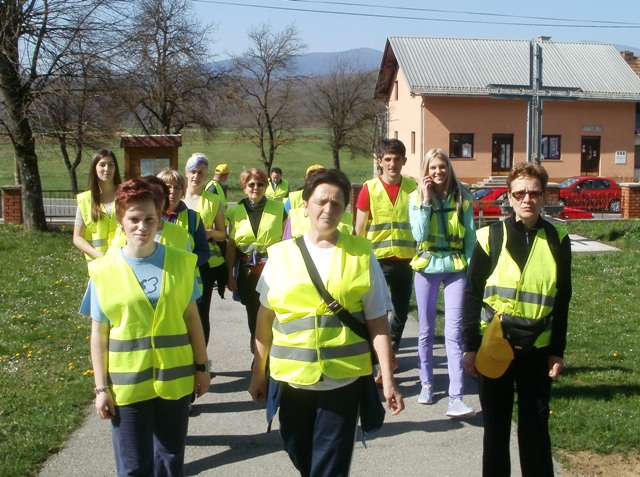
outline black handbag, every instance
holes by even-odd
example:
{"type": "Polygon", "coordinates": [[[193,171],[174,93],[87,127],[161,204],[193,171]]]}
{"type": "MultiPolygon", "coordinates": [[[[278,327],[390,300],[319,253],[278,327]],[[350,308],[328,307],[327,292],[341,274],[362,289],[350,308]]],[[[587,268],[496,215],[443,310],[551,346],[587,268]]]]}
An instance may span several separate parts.
{"type": "MultiPolygon", "coordinates": [[[[369,342],[371,350],[372,362],[376,356],[372,346],[369,333],[366,325],[355,318],[334,299],[326,289],[322,281],[318,271],[310,256],[309,252],[304,241],[304,236],[294,238],[295,244],[299,247],[312,282],[322,298],[330,309],[340,320],[346,326],[359,336],[369,342]]],[[[363,433],[363,442],[366,438],[366,433],[375,432],[381,428],[386,414],[375,382],[373,374],[359,377],[360,397],[360,422],[363,433]]]]}

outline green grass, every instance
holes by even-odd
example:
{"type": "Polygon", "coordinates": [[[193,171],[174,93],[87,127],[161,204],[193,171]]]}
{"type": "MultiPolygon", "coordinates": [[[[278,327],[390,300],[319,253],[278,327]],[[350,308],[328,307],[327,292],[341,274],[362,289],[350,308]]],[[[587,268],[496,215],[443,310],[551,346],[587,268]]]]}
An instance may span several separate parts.
{"type": "MultiPolygon", "coordinates": [[[[213,165],[220,163],[228,163],[232,171],[229,182],[229,200],[236,201],[244,197],[239,185],[239,175],[243,168],[262,167],[257,148],[250,142],[235,143],[233,131],[221,130],[212,142],[206,142],[197,134],[190,132],[183,134],[183,145],[179,151],[179,170],[184,173],[184,163],[193,152],[203,152],[209,159],[211,164],[209,173],[213,175],[213,165]]],[[[330,151],[321,138],[323,131],[319,129],[306,129],[301,131],[304,140],[279,148],[274,165],[282,168],[284,178],[290,181],[292,188],[302,187],[305,170],[310,164],[319,163],[330,169],[333,165],[330,151]]],[[[38,140],[37,149],[43,189],[71,189],[67,170],[54,142],[46,142],[38,140]]],[[[361,156],[351,160],[346,152],[341,157],[341,168],[354,183],[361,183],[372,176],[373,166],[371,157],[361,156]]],[[[0,186],[14,183],[14,154],[11,144],[6,141],[0,143],[0,186]]],[[[111,148],[116,153],[122,173],[124,167],[124,156],[119,137],[105,142],[105,147],[111,148]]],[[[90,151],[78,169],[78,184],[81,189],[86,187],[88,167],[90,157],[94,151],[90,151]]]]}
{"type": "Polygon", "coordinates": [[[80,316],[77,311],[87,280],[86,266],[81,255],[72,245],[70,233],[37,233],[14,226],[0,226],[0,281],[0,416],[0,476],[32,475],[40,462],[59,449],[69,435],[82,423],[88,403],[92,400],[93,379],[90,370],[88,335],[90,331],[89,320],[80,316]]]}
{"type": "Polygon", "coordinates": [[[570,309],[568,341],[565,359],[567,368],[554,384],[551,407],[553,411],[550,424],[554,446],[573,452],[586,450],[602,453],[638,453],[640,449],[640,429],[637,425],[640,418],[640,312],[637,305],[640,292],[640,226],[638,221],[586,222],[569,224],[569,232],[601,239],[623,250],[621,252],[601,254],[575,254],[573,265],[573,296],[570,309]]]}

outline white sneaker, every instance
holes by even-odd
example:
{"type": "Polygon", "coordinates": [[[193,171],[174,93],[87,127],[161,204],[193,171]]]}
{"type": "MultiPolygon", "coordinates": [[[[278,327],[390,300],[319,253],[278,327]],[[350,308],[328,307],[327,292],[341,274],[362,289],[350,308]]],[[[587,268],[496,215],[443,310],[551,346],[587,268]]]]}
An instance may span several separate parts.
{"type": "Polygon", "coordinates": [[[475,415],[475,411],[471,408],[465,405],[461,398],[454,398],[456,399],[449,400],[449,404],[446,412],[446,416],[453,418],[460,418],[471,417],[475,415]]]}
{"type": "Polygon", "coordinates": [[[420,394],[418,397],[418,403],[423,404],[432,404],[433,402],[433,398],[434,394],[433,389],[433,385],[429,384],[422,386],[422,388],[420,394]]]}

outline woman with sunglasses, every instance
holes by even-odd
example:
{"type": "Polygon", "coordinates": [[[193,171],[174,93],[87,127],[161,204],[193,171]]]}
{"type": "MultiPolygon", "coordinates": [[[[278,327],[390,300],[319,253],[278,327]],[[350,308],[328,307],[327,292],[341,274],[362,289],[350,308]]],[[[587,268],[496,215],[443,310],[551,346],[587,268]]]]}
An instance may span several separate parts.
{"type": "Polygon", "coordinates": [[[484,420],[483,461],[483,476],[510,476],[510,458],[509,445],[515,388],[518,398],[518,440],[521,472],[523,476],[552,476],[554,472],[548,424],[551,383],[564,369],[563,357],[566,344],[568,309],[572,291],[571,280],[571,246],[566,228],[546,222],[541,215],[548,178],[545,168],[532,163],[520,163],[512,169],[507,180],[510,204],[514,213],[503,221],[479,230],[469,269],[463,309],[463,365],[469,375],[478,376],[479,394],[484,420]],[[501,357],[489,344],[492,330],[499,325],[508,343],[503,343],[509,352],[501,357]],[[487,339],[481,342],[486,331],[487,339]]]}
{"type": "Polygon", "coordinates": [[[259,293],[255,290],[267,257],[266,248],[282,239],[284,223],[287,217],[282,202],[270,199],[265,196],[268,175],[262,170],[254,167],[243,171],[240,176],[240,184],[246,196],[236,205],[228,209],[226,215],[229,222],[229,232],[226,261],[228,268],[228,287],[232,292],[236,293],[241,303],[246,307],[250,336],[250,351],[254,353],[254,343],[257,315],[260,304],[259,293]]]}

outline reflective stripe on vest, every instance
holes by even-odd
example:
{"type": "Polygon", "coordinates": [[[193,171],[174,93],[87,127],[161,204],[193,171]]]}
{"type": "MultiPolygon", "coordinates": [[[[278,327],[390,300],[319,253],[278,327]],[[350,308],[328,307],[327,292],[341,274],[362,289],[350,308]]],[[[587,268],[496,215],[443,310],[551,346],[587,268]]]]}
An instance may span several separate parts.
{"type": "MultiPolygon", "coordinates": [[[[274,379],[300,385],[309,385],[317,382],[325,375],[334,379],[344,379],[371,374],[371,359],[369,343],[344,326],[325,304],[311,281],[299,249],[291,239],[275,244],[268,249],[270,260],[275,260],[279,264],[277,270],[278,276],[288,277],[269,289],[267,299],[276,316],[272,326],[273,341],[270,353],[270,372],[274,379]]],[[[331,295],[358,319],[364,322],[361,298],[370,289],[370,248],[368,240],[340,232],[338,246],[334,250],[329,267],[329,277],[325,286],[331,295]]]]}
{"type": "Polygon", "coordinates": [[[230,238],[234,240],[238,249],[245,254],[255,251],[261,254],[265,253],[267,247],[281,240],[283,231],[284,205],[280,202],[271,199],[267,199],[259,224],[257,236],[253,233],[251,224],[245,208],[244,204],[240,203],[232,207],[227,211],[227,215],[230,221],[230,238]]]}
{"type": "Polygon", "coordinates": [[[193,351],[185,323],[182,318],[191,298],[193,286],[193,271],[196,261],[196,255],[171,247],[165,247],[160,298],[154,310],[139,284],[135,275],[120,253],[111,253],[89,263],[90,275],[95,284],[101,308],[112,325],[110,330],[108,356],[110,388],[117,405],[130,404],[158,397],[166,399],[178,399],[192,392],[194,383],[193,351]]]}
{"type": "MultiPolygon", "coordinates": [[[[94,222],[91,215],[92,202],[91,191],[86,191],[76,195],[77,203],[81,213],[85,228],[84,238],[92,247],[101,252],[106,253],[118,227],[118,224],[115,211],[115,202],[111,215],[107,214],[106,210],[103,204],[99,206],[104,215],[100,220],[94,222]]],[[[85,253],[85,257],[87,261],[92,261],[93,257],[85,253]]]]}
{"type": "Polygon", "coordinates": [[[369,220],[366,229],[366,237],[370,240],[375,256],[379,259],[394,257],[408,259],[412,258],[415,252],[415,242],[412,236],[408,213],[409,201],[409,194],[416,189],[416,182],[412,179],[403,177],[395,203],[393,205],[379,177],[366,182],[370,198],[369,220]]]}
{"type": "MultiPolygon", "coordinates": [[[[448,254],[452,260],[454,271],[460,271],[466,269],[467,261],[464,254],[464,237],[466,230],[464,225],[461,221],[456,205],[455,197],[452,193],[446,200],[445,206],[439,209],[432,206],[432,212],[430,218],[427,240],[418,244],[418,252],[411,261],[412,268],[416,271],[422,271],[428,266],[433,256],[442,257],[448,254]]],[[[411,205],[420,206],[420,197],[418,191],[413,191],[410,196],[411,205]]],[[[462,207],[465,209],[471,206],[470,202],[465,200],[462,207]]]]}
{"type": "MultiPolygon", "coordinates": [[[[195,211],[198,212],[204,224],[205,229],[213,229],[214,227],[215,218],[221,205],[221,198],[219,195],[210,193],[205,190],[202,194],[195,211]]],[[[224,263],[224,258],[217,243],[213,240],[208,240],[210,252],[210,257],[208,263],[211,268],[216,267],[224,263]]],[[[187,222],[188,224],[188,217],[186,217],[187,222]]]]}
{"type": "MultiPolygon", "coordinates": [[[[502,247],[496,266],[486,283],[483,300],[486,306],[482,313],[481,334],[488,326],[489,310],[494,310],[499,313],[535,320],[544,318],[551,314],[555,302],[557,273],[557,265],[547,241],[545,232],[543,228],[538,230],[522,273],[517,263],[511,257],[509,253],[505,253],[507,240],[506,224],[503,224],[504,229],[502,247]]],[[[489,226],[479,230],[477,235],[478,244],[489,254],[489,226]]],[[[551,331],[547,330],[540,335],[533,346],[538,348],[550,345],[551,331]]],[[[565,229],[558,228],[560,242],[567,233],[565,229]]]]}

